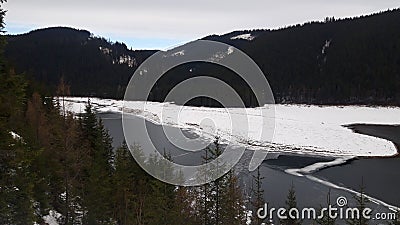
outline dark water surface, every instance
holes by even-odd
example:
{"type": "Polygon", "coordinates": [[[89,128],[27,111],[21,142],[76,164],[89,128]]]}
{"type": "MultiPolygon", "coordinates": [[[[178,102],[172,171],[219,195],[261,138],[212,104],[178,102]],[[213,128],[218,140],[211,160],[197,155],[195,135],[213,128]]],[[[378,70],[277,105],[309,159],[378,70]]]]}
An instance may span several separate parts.
{"type": "MultiPolygon", "coordinates": [[[[367,193],[372,196],[382,200],[388,203],[400,207],[400,157],[395,158],[363,158],[353,161],[348,164],[333,167],[322,170],[314,174],[316,176],[353,189],[358,189],[363,181],[367,193]]],[[[400,142],[400,126],[382,125],[353,124],[345,127],[347,127],[358,133],[383,138],[392,141],[397,147],[399,150],[400,142]]]]}

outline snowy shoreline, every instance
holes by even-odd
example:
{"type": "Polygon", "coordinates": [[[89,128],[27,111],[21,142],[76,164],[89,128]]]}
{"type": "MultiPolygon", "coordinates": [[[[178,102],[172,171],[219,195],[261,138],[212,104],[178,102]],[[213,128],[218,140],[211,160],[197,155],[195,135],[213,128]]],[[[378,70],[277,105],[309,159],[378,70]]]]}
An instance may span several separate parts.
{"type": "MultiPolygon", "coordinates": [[[[169,103],[146,102],[143,109],[144,102],[130,102],[124,106],[124,101],[106,99],[90,98],[92,104],[99,113],[124,113],[143,118],[152,123],[188,129],[207,139],[211,139],[217,134],[223,140],[227,140],[252,150],[262,151],[266,149],[271,153],[325,156],[338,158],[359,157],[392,157],[398,155],[398,150],[392,142],[385,139],[356,133],[343,125],[360,123],[371,124],[400,124],[400,107],[336,106],[294,105],[274,105],[275,111],[274,119],[275,127],[272,141],[260,139],[260,133],[263,117],[259,112],[259,108],[252,108],[236,110],[231,108],[229,114],[226,109],[201,107],[179,106],[169,103]],[[231,123],[230,118],[231,114],[239,115],[245,110],[249,126],[243,136],[239,135],[231,135],[231,123]],[[205,117],[213,122],[214,129],[204,129],[202,122],[205,117]],[[180,114],[176,121],[170,115],[180,114]]],[[[84,111],[84,106],[89,99],[85,97],[66,97],[67,106],[73,113],[80,113],[84,111]]]]}

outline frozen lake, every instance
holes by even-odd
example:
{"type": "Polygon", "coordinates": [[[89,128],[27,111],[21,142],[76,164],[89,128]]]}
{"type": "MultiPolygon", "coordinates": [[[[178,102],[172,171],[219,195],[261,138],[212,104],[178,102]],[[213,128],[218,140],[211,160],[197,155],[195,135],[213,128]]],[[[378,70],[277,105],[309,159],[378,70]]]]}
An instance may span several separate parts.
{"type": "MultiPolygon", "coordinates": [[[[371,176],[371,168],[374,168],[375,174],[391,172],[393,176],[400,177],[400,163],[398,158],[357,159],[343,165],[339,165],[310,174],[309,176],[314,176],[323,181],[330,181],[326,183],[313,180],[306,176],[297,176],[284,172],[288,169],[302,168],[320,162],[328,162],[334,159],[331,157],[321,157],[289,154],[287,155],[282,155],[277,159],[265,160],[260,167],[260,171],[265,178],[263,183],[263,187],[265,191],[265,201],[275,206],[283,206],[289,188],[292,183],[296,186],[297,197],[300,207],[318,207],[326,202],[326,196],[329,190],[331,190],[331,198],[335,199],[340,196],[344,196],[348,198],[350,205],[353,200],[351,195],[354,194],[346,189],[357,190],[361,183],[362,177],[367,186],[366,191],[372,197],[395,206],[400,206],[400,201],[396,190],[400,184],[397,179],[387,176],[371,176]],[[337,185],[342,188],[336,188],[329,185],[331,183],[337,185]],[[387,161],[398,162],[388,164],[387,161]]],[[[155,143],[162,146],[174,155],[179,156],[174,158],[175,161],[183,164],[194,161],[201,162],[201,153],[193,153],[189,155],[182,155],[181,150],[170,144],[162,134],[160,126],[149,122],[148,127],[151,132],[159,137],[155,143]]],[[[124,139],[122,128],[121,114],[117,113],[102,113],[98,115],[103,119],[105,125],[109,130],[113,138],[115,147],[118,147],[124,139]]],[[[241,161],[235,168],[236,171],[240,171],[240,176],[243,184],[248,188],[254,173],[250,173],[247,169],[247,165],[252,155],[252,151],[246,151],[241,161]]],[[[386,204],[377,204],[371,203],[373,209],[382,212],[389,210],[386,204]]]]}
{"type": "MultiPolygon", "coordinates": [[[[114,100],[91,98],[92,105],[100,112],[117,112],[129,116],[139,117],[155,124],[185,129],[205,139],[212,139],[217,135],[224,141],[253,150],[258,150],[279,153],[288,153],[349,158],[357,156],[393,156],[398,152],[393,143],[385,139],[356,133],[344,126],[357,123],[372,124],[400,124],[400,107],[337,106],[293,105],[268,105],[257,108],[218,108],[179,106],[169,103],[145,102],[126,102],[114,100]],[[244,124],[234,124],[238,120],[244,124]],[[267,134],[260,132],[265,129],[267,134]]],[[[67,98],[73,111],[78,113],[83,111],[88,98],[67,98]]]]}
{"type": "MultiPolygon", "coordinates": [[[[265,201],[275,206],[282,206],[290,186],[294,182],[300,207],[318,207],[326,202],[326,195],[330,189],[333,200],[342,195],[347,197],[351,205],[353,200],[351,196],[358,191],[362,179],[366,187],[366,193],[370,197],[372,209],[383,212],[400,206],[400,201],[397,191],[400,184],[400,158],[388,158],[397,154],[397,148],[392,137],[400,137],[400,131],[390,129],[390,124],[400,124],[400,107],[335,106],[275,105],[273,118],[275,127],[273,139],[264,139],[259,133],[260,125],[264,115],[260,113],[260,108],[245,109],[245,113],[248,118],[249,130],[244,136],[236,135],[231,141],[246,148],[244,155],[235,168],[240,175],[243,185],[248,189],[251,182],[252,173],[248,171],[248,165],[254,151],[268,150],[273,159],[264,160],[260,167],[261,172],[265,178],[263,185],[265,192],[265,201]],[[384,124],[383,128],[373,128],[363,125],[352,126],[352,124],[384,124]]],[[[171,154],[174,162],[186,165],[197,165],[202,163],[202,152],[188,152],[180,149],[170,143],[163,133],[162,125],[173,129],[180,129],[188,137],[200,137],[209,141],[217,134],[223,140],[230,140],[229,113],[240,114],[244,109],[230,109],[228,114],[225,109],[186,106],[182,108],[170,103],[147,103],[144,107],[142,102],[132,102],[124,107],[123,101],[100,99],[91,99],[92,104],[99,113],[114,140],[114,146],[118,147],[124,139],[122,128],[122,113],[133,120],[146,120],[147,133],[151,133],[153,144],[171,154]],[[206,129],[202,123],[205,118],[211,118],[213,129],[206,129]],[[178,121],[170,116],[179,114],[178,121]]],[[[70,108],[76,113],[83,112],[87,98],[68,98],[70,108]]],[[[143,132],[138,129],[135,136],[141,136],[143,132]]]]}

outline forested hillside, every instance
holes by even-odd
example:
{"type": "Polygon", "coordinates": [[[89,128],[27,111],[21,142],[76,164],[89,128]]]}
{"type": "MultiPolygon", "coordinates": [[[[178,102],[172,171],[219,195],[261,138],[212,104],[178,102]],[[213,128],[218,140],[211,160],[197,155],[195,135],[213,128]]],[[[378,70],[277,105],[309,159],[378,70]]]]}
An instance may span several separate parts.
{"type": "MultiPolygon", "coordinates": [[[[244,193],[239,184],[236,173],[232,171],[213,182],[197,187],[180,187],[168,184],[156,179],[143,170],[132,156],[127,144],[121,143],[121,147],[116,150],[111,146],[112,140],[103,124],[88,101],[84,113],[78,115],[71,112],[63,97],[50,97],[70,95],[70,88],[61,78],[53,93],[43,96],[41,92],[49,92],[32,80],[27,80],[23,74],[17,74],[13,66],[5,60],[2,53],[5,45],[4,36],[0,35],[0,196],[0,224],[26,225],[31,224],[61,224],[65,225],[82,224],[93,225],[174,224],[178,225],[223,224],[244,224],[247,214],[244,193]]],[[[222,153],[217,141],[205,149],[206,160],[213,160],[222,153]]],[[[166,173],[175,172],[170,168],[163,168],[158,157],[154,156],[145,160],[149,165],[166,173]]],[[[2,30],[4,12],[0,6],[0,34],[2,30]]],[[[130,146],[139,155],[142,151],[140,146],[130,146]]],[[[86,39],[87,33],[81,32],[82,38],[86,39]]],[[[167,148],[164,157],[169,157],[167,148]]]]}
{"type": "MultiPolygon", "coordinates": [[[[219,36],[215,35],[204,38],[224,42],[239,48],[252,57],[262,70],[270,82],[277,102],[284,103],[343,104],[365,104],[400,105],[400,26],[400,9],[397,9],[363,17],[343,19],[327,18],[322,22],[313,22],[275,30],[237,31],[219,36]]],[[[8,43],[5,54],[7,58],[17,69],[18,74],[24,72],[29,77],[54,88],[61,76],[70,85],[72,94],[116,98],[121,98],[131,75],[140,63],[155,51],[131,51],[122,43],[110,43],[103,38],[95,37],[88,32],[65,28],[50,28],[15,36],[8,36],[8,43]]],[[[204,71],[204,65],[193,65],[186,65],[182,71],[160,81],[154,89],[158,93],[153,93],[152,100],[161,101],[172,85],[184,78],[195,76],[199,73],[181,74],[190,66],[196,68],[199,72],[204,71]]],[[[237,84],[236,77],[220,71],[219,76],[234,86],[248,105],[253,105],[252,96],[246,85],[237,84]]]]}
{"type": "MultiPolygon", "coordinates": [[[[0,36],[0,197],[0,224],[26,225],[31,224],[61,224],[65,225],[80,224],[94,225],[107,224],[111,225],[174,224],[188,225],[207,224],[244,224],[246,214],[243,190],[240,188],[236,174],[232,171],[215,181],[202,186],[189,188],[170,185],[156,179],[143,170],[132,156],[126,144],[121,143],[121,147],[116,150],[111,147],[112,140],[102,122],[96,115],[88,100],[84,113],[77,115],[71,113],[63,97],[42,97],[33,81],[26,80],[22,74],[16,74],[14,68],[5,61],[1,53],[4,47],[4,36],[0,36]]],[[[216,140],[215,144],[204,150],[207,161],[216,158],[222,152],[216,140]]],[[[53,94],[59,96],[68,96],[70,87],[61,80],[53,94]]],[[[168,173],[168,168],[162,169],[158,158],[155,156],[146,160],[148,164],[168,173]]],[[[140,154],[141,146],[130,147],[140,154]]],[[[3,15],[0,7],[0,26],[2,21],[3,15]]],[[[169,156],[165,149],[165,158],[169,156]]]]}
{"type": "Polygon", "coordinates": [[[5,54],[9,62],[17,68],[18,72],[25,73],[27,77],[34,81],[49,87],[54,91],[61,77],[72,87],[71,91],[73,95],[77,95],[107,97],[111,97],[115,98],[123,96],[124,89],[137,66],[146,58],[155,52],[153,51],[130,51],[125,44],[117,42],[113,43],[103,38],[93,36],[89,31],[79,30],[68,28],[59,27],[33,31],[27,34],[13,36],[9,36],[5,54]]]}
{"type": "Polygon", "coordinates": [[[313,22],[272,31],[251,31],[235,32],[220,36],[211,36],[206,39],[222,41],[235,46],[247,53],[255,60],[267,77],[278,102],[314,103],[323,104],[400,104],[400,9],[384,12],[358,18],[344,19],[326,18],[324,22],[313,22]],[[251,40],[238,38],[239,37],[245,38],[244,34],[251,34],[251,40]]]}

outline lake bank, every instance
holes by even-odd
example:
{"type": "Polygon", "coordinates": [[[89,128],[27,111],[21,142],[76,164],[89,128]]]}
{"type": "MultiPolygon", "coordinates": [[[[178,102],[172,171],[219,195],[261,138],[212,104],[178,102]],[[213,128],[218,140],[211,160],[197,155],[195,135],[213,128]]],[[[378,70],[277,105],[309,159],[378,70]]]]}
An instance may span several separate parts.
{"type": "MultiPolygon", "coordinates": [[[[400,108],[357,106],[326,106],[304,105],[268,105],[258,108],[246,108],[243,115],[243,109],[229,108],[214,108],[181,106],[170,103],[148,102],[128,102],[106,99],[98,99],[94,98],[90,100],[97,112],[112,112],[123,113],[128,116],[137,116],[158,125],[167,125],[171,127],[183,128],[195,134],[211,139],[218,135],[223,143],[229,142],[252,150],[266,150],[270,153],[321,156],[319,157],[378,156],[392,156],[398,152],[395,146],[388,140],[360,134],[354,132],[342,125],[355,123],[380,124],[400,124],[400,108]],[[235,126],[235,135],[231,135],[231,127],[237,119],[230,121],[231,116],[237,117],[247,121],[248,127],[243,121],[235,126]],[[212,123],[201,123],[205,118],[212,123]],[[260,136],[266,125],[267,132],[260,136]],[[180,115],[178,120],[172,115],[180,115]]],[[[78,113],[82,111],[87,98],[67,98],[73,112],[78,113]]]]}
{"type": "Polygon", "coordinates": [[[400,125],[391,125],[371,124],[352,124],[343,126],[352,130],[357,133],[371,136],[385,139],[390,141],[394,144],[397,149],[397,154],[388,157],[399,157],[400,151],[400,125]]]}
{"type": "MultiPolygon", "coordinates": [[[[354,190],[359,190],[362,180],[363,182],[367,193],[376,198],[381,199],[390,204],[400,206],[400,195],[397,194],[400,186],[400,160],[399,153],[391,157],[360,157],[345,164],[334,166],[315,172],[313,175],[321,179],[341,185],[354,190]]],[[[382,125],[360,124],[354,124],[345,126],[358,133],[385,139],[392,141],[399,150],[400,136],[400,126],[396,125],[382,125]]]]}

